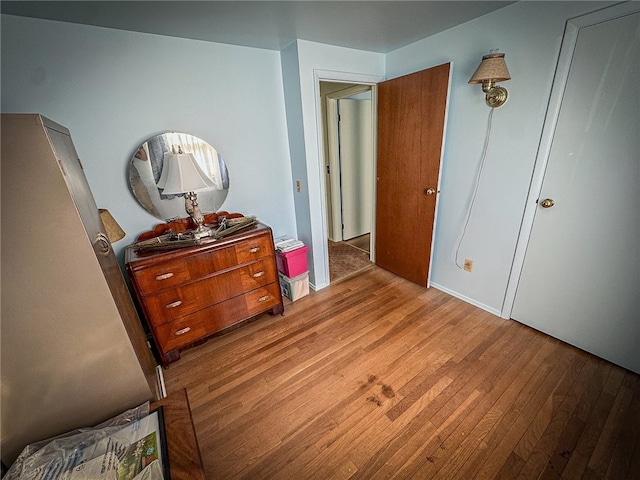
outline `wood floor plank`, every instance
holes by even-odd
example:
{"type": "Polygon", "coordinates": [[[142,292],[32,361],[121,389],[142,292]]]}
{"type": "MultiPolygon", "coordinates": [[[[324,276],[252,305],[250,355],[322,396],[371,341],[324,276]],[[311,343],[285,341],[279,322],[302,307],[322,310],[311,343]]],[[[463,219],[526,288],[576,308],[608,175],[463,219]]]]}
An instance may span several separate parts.
{"type": "Polygon", "coordinates": [[[440,424],[430,437],[424,440],[424,444],[411,458],[400,470],[408,478],[435,478],[436,473],[442,468],[444,462],[440,461],[434,452],[438,454],[445,449],[444,443],[468,416],[476,407],[481,400],[482,396],[481,392],[474,390],[465,399],[462,403],[457,406],[453,413],[444,423],[440,424]]]}
{"type": "Polygon", "coordinates": [[[585,420],[585,426],[566,466],[561,477],[569,479],[574,478],[579,478],[585,474],[589,461],[594,450],[603,427],[615,400],[615,395],[605,390],[605,386],[610,384],[609,379],[613,369],[610,369],[610,374],[605,381],[593,408],[585,420]]]}
{"type": "Polygon", "coordinates": [[[516,478],[520,478],[520,473],[526,462],[517,452],[513,451],[502,466],[499,472],[495,475],[494,480],[511,480],[516,478]]]}
{"type": "Polygon", "coordinates": [[[187,389],[207,478],[252,480],[417,478],[442,479],[505,478],[640,478],[640,383],[639,376],[513,321],[501,319],[436,289],[423,289],[375,266],[287,305],[285,316],[263,315],[186,352],[164,372],[168,392],[187,389]]]}
{"type": "MultiPolygon", "coordinates": [[[[424,428],[424,436],[436,429],[429,421],[423,421],[417,414],[428,409],[429,404],[454,380],[445,376],[423,395],[419,402],[414,403],[406,413],[392,422],[386,417],[377,420],[371,427],[367,429],[358,437],[350,448],[350,456],[359,468],[360,478],[366,478],[367,472],[376,473],[382,464],[392,457],[398,449],[403,449],[403,438],[411,438],[420,428],[424,428]]],[[[422,441],[423,435],[417,435],[416,440],[422,441]]],[[[404,449],[410,454],[409,449],[404,449]]]]}
{"type": "Polygon", "coordinates": [[[632,476],[628,478],[640,478],[640,463],[637,459],[639,450],[634,457],[634,450],[637,450],[640,445],[640,380],[638,376],[627,372],[624,384],[626,387],[633,391],[633,397],[622,421],[621,431],[615,446],[605,477],[612,480],[617,479],[627,478],[629,473],[632,476]],[[636,460],[636,472],[631,472],[631,465],[634,459],[636,460]]]}
{"type": "Polygon", "coordinates": [[[489,431],[484,434],[479,445],[475,458],[462,468],[459,474],[461,478],[472,478],[480,469],[487,459],[491,457],[508,430],[513,424],[518,412],[522,409],[541,380],[542,375],[548,373],[548,367],[540,368],[541,364],[550,354],[556,346],[555,342],[550,342],[544,337],[534,334],[532,345],[526,358],[528,361],[522,368],[519,375],[514,378],[512,382],[507,384],[492,407],[488,414],[488,418],[495,420],[490,423],[489,431]]]}
{"type": "Polygon", "coordinates": [[[592,371],[590,368],[586,368],[587,356],[578,352],[570,369],[550,398],[552,405],[551,416],[535,447],[528,456],[526,463],[520,473],[520,478],[536,478],[541,475],[550,464],[554,452],[560,441],[561,434],[567,427],[570,418],[583,394],[592,371]]]}
{"type": "Polygon", "coordinates": [[[504,368],[504,360],[500,364],[502,370],[483,384],[484,398],[473,411],[464,421],[449,437],[444,444],[442,450],[432,454],[441,465],[438,476],[444,478],[464,478],[472,476],[485,461],[487,452],[487,445],[484,441],[488,434],[504,415],[500,408],[505,408],[508,403],[505,401],[508,397],[504,395],[506,386],[513,385],[526,369],[537,350],[537,343],[535,338],[522,336],[523,330],[518,328],[515,332],[520,334],[520,340],[513,339],[514,355],[506,350],[504,358],[510,359],[508,368],[504,368]]]}
{"type": "Polygon", "coordinates": [[[604,379],[608,376],[611,365],[603,362],[595,357],[584,354],[587,358],[585,368],[585,384],[578,383],[572,394],[576,397],[578,402],[561,433],[554,451],[550,456],[547,466],[542,474],[542,478],[560,478],[567,464],[573,453],[586,424],[586,415],[582,412],[589,412],[595,403],[604,383],[604,379]]]}
{"type": "Polygon", "coordinates": [[[629,388],[625,386],[621,386],[617,394],[611,409],[602,429],[596,445],[588,464],[588,468],[594,471],[597,476],[604,478],[613,454],[613,450],[623,426],[623,422],[633,397],[633,391],[629,388]]]}
{"type": "MultiPolygon", "coordinates": [[[[517,355],[516,352],[523,353],[523,348],[528,344],[528,340],[520,341],[513,335],[501,337],[506,345],[496,344],[497,349],[501,354],[487,355],[487,359],[492,359],[493,370],[487,369],[487,376],[476,385],[483,394],[481,398],[470,412],[450,434],[446,435],[442,434],[438,436],[438,443],[431,443],[429,454],[437,471],[435,478],[455,478],[460,470],[465,466],[478,451],[479,445],[502,412],[491,410],[503,389],[494,387],[513,381],[514,377],[519,374],[528,357],[523,355],[517,355]],[[504,357],[513,359],[509,368],[504,368],[504,357]]],[[[517,335],[518,329],[513,322],[511,332],[517,335]]]]}
{"type": "Polygon", "coordinates": [[[640,476],[640,443],[636,443],[636,447],[633,455],[631,461],[627,474],[625,478],[629,480],[637,480],[640,476]]]}
{"type": "Polygon", "coordinates": [[[570,359],[571,350],[564,348],[561,344],[556,344],[553,354],[541,365],[525,388],[524,399],[522,396],[517,399],[517,403],[523,403],[522,407],[510,411],[501,419],[501,423],[494,433],[501,432],[499,441],[491,454],[480,468],[476,478],[489,479],[496,475],[529,427],[534,417],[545,402],[547,397],[563,373],[570,359]]]}

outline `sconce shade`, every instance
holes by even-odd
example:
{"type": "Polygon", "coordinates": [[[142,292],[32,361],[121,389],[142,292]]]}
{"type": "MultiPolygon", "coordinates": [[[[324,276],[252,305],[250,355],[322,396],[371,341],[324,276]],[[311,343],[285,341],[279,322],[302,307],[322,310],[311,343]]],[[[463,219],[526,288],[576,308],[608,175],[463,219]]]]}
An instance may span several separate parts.
{"type": "Polygon", "coordinates": [[[215,185],[198,164],[192,153],[170,153],[166,152],[163,158],[163,168],[160,179],[157,184],[158,188],[163,189],[163,194],[177,194],[202,191],[216,188],[215,185]]]}
{"type": "Polygon", "coordinates": [[[102,222],[105,229],[105,232],[110,242],[113,243],[125,237],[125,233],[107,209],[99,209],[99,214],[102,222]]]}
{"type": "Polygon", "coordinates": [[[493,82],[493,83],[512,79],[506,65],[504,58],[505,54],[503,53],[492,53],[487,55],[483,56],[482,61],[469,81],[468,84],[480,84],[488,82],[493,82]]]}

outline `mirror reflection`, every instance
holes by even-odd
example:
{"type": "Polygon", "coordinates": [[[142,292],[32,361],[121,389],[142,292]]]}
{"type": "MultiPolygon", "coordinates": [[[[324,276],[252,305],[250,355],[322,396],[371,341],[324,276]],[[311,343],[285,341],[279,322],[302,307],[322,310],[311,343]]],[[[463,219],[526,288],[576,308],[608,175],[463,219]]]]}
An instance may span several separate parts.
{"type": "Polygon", "coordinates": [[[202,213],[211,213],[219,210],[227,197],[229,185],[229,177],[225,163],[215,148],[199,138],[189,134],[173,132],[169,132],[152,137],[137,148],[131,160],[129,170],[129,180],[131,189],[138,202],[150,213],[158,218],[166,221],[186,216],[184,195],[180,194],[165,195],[158,185],[163,169],[163,160],[166,153],[183,152],[192,154],[200,167],[214,184],[214,188],[198,193],[198,203],[202,213]]]}

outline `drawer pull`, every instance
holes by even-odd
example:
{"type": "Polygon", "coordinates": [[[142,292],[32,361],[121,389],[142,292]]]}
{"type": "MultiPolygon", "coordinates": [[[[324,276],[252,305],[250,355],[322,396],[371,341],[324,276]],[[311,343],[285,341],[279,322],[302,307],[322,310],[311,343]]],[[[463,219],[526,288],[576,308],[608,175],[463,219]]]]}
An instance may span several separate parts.
{"type": "Polygon", "coordinates": [[[267,295],[260,297],[258,300],[258,302],[262,302],[266,301],[271,297],[268,295],[267,295]]]}
{"type": "Polygon", "coordinates": [[[174,273],[168,272],[170,273],[167,273],[156,276],[156,280],[160,281],[163,280],[168,279],[174,276],[174,273]]]}
{"type": "Polygon", "coordinates": [[[166,305],[165,307],[166,309],[175,308],[181,305],[182,303],[182,301],[178,300],[173,302],[172,302],[166,305]]]}
{"type": "Polygon", "coordinates": [[[249,249],[249,252],[252,253],[256,253],[260,251],[260,247],[253,247],[249,249]]]}
{"type": "Polygon", "coordinates": [[[188,333],[191,329],[191,327],[186,327],[176,331],[174,334],[176,336],[184,335],[184,334],[188,333]]]}
{"type": "Polygon", "coordinates": [[[263,276],[264,274],[265,276],[265,271],[261,271],[256,273],[255,273],[251,276],[254,278],[258,278],[263,276]]]}

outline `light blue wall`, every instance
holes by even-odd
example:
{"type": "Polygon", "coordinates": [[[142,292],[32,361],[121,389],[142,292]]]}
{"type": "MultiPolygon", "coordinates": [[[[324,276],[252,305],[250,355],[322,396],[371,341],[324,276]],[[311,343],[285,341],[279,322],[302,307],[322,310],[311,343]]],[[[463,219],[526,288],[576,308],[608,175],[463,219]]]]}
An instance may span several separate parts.
{"type": "MultiPolygon", "coordinates": [[[[297,226],[305,224],[305,218],[309,218],[309,197],[301,192],[296,194],[296,182],[301,181],[307,177],[305,160],[306,156],[305,152],[300,80],[297,43],[294,42],[281,51],[281,56],[283,80],[283,87],[285,99],[289,147],[291,161],[292,175],[290,180],[291,184],[291,190],[294,194],[294,199],[296,222],[297,226]]],[[[296,233],[297,238],[309,245],[310,238],[298,229],[296,233]]],[[[306,181],[304,186],[300,191],[306,191],[306,181]]],[[[312,267],[312,262],[307,263],[312,267]]],[[[312,257],[311,252],[308,257],[312,257]]]]}
{"type": "MultiPolygon", "coordinates": [[[[326,287],[329,282],[329,271],[327,262],[327,219],[325,195],[321,120],[319,80],[342,81],[353,83],[375,83],[384,79],[385,58],[383,54],[363,51],[298,40],[295,47],[299,72],[299,99],[302,118],[302,137],[290,141],[303,142],[305,155],[292,155],[292,166],[293,172],[306,177],[293,179],[301,181],[301,192],[294,193],[305,198],[297,201],[296,205],[301,202],[308,204],[308,215],[298,216],[298,236],[310,246],[309,259],[310,280],[316,289],[326,287]]],[[[283,58],[290,53],[287,48],[283,53],[283,58]]],[[[293,98],[287,96],[287,102],[293,98]]]]}
{"type": "Polygon", "coordinates": [[[519,2],[480,18],[390,53],[387,57],[386,76],[392,78],[446,62],[453,61],[452,81],[432,275],[432,284],[495,313],[501,312],[540,138],[565,25],[567,19],[604,7],[604,2],[519,2]],[[468,273],[456,267],[453,257],[471,197],[484,143],[489,108],[485,104],[480,86],[467,83],[483,56],[495,47],[504,53],[512,79],[501,84],[509,91],[508,103],[495,110],[488,153],[476,201],[459,257],[473,259],[473,273],[468,273]]]}
{"type": "Polygon", "coordinates": [[[275,235],[295,234],[296,227],[279,52],[196,41],[88,26],[2,15],[2,112],[40,113],[69,128],[98,207],[108,208],[127,233],[127,237],[113,246],[118,251],[135,240],[135,236],[161,222],[140,207],[128,188],[127,175],[129,161],[137,146],[153,135],[170,130],[192,133],[216,147],[226,161],[230,174],[230,193],[221,209],[255,215],[273,228],[275,235]]]}

